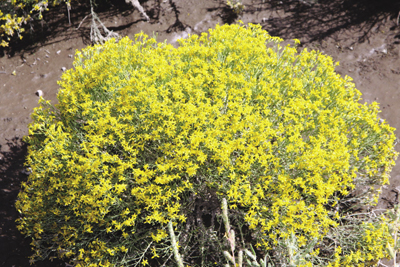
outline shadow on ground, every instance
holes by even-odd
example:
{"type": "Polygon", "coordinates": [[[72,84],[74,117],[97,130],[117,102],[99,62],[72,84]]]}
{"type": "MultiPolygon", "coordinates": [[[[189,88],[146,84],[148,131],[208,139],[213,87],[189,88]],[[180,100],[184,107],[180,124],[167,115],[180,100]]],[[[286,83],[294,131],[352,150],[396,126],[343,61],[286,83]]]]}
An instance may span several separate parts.
{"type": "MultiPolygon", "coordinates": [[[[81,39],[86,46],[92,44],[90,38],[90,27],[81,27],[83,22],[90,23],[91,19],[89,2],[82,1],[73,4],[69,13],[64,4],[53,7],[47,12],[42,20],[31,20],[25,28],[25,34],[21,40],[16,36],[12,37],[9,47],[4,48],[0,46],[0,58],[6,54],[11,57],[22,52],[32,52],[44,45],[48,46],[57,43],[77,38],[81,39]]],[[[99,0],[95,7],[95,11],[99,16],[102,21],[122,14],[126,17],[133,13],[136,9],[122,0],[112,1],[111,4],[103,0],[99,0]]],[[[117,27],[112,27],[109,29],[117,32],[130,26],[144,19],[140,19],[125,25],[120,25],[117,27]]]]}
{"type": "Polygon", "coordinates": [[[271,35],[280,37],[286,39],[290,39],[302,37],[302,43],[306,42],[321,41],[326,38],[333,36],[343,30],[356,26],[358,27],[359,33],[355,41],[360,42],[367,41],[371,31],[376,31],[389,19],[397,18],[400,7],[400,1],[392,0],[338,0],[334,1],[330,0],[273,0],[269,1],[262,0],[246,5],[245,13],[250,14],[267,10],[270,11],[268,15],[262,18],[261,24],[271,35]]]}
{"type": "MultiPolygon", "coordinates": [[[[27,180],[27,174],[23,165],[27,151],[27,147],[20,138],[14,138],[7,143],[9,148],[9,152],[2,152],[4,148],[0,148],[0,252],[0,267],[27,267],[27,259],[32,253],[29,244],[30,242],[20,234],[16,227],[15,221],[19,215],[14,206],[19,192],[21,182],[27,180]]],[[[31,266],[38,267],[45,267],[49,266],[56,267],[65,265],[60,261],[43,261],[31,266]]]]}

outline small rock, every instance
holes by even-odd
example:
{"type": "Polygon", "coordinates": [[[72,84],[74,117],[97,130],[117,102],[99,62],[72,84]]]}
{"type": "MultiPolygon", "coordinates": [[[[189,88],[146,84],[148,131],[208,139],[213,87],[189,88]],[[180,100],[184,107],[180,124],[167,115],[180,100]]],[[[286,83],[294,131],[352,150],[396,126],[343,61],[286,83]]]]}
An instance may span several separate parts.
{"type": "Polygon", "coordinates": [[[71,54],[68,55],[69,58],[73,58],[73,55],[71,54]]]}
{"type": "Polygon", "coordinates": [[[12,75],[16,76],[16,72],[15,69],[12,73],[12,75]]]}
{"type": "Polygon", "coordinates": [[[262,18],[262,21],[263,23],[269,20],[269,18],[262,18]]]}
{"type": "Polygon", "coordinates": [[[21,171],[21,173],[28,176],[29,175],[32,173],[30,168],[26,169],[25,169],[21,171]]]}
{"type": "Polygon", "coordinates": [[[49,54],[51,53],[47,50],[44,51],[49,54]]]}
{"type": "Polygon", "coordinates": [[[66,67],[62,67],[61,69],[63,72],[66,71],[66,67]]]}
{"type": "Polygon", "coordinates": [[[46,58],[49,58],[49,55],[45,55],[46,58]]]}
{"type": "Polygon", "coordinates": [[[387,49],[383,49],[382,52],[383,54],[387,54],[387,49]]]}
{"type": "Polygon", "coordinates": [[[24,109],[27,109],[27,107],[24,107],[24,109]]]}
{"type": "Polygon", "coordinates": [[[43,96],[43,91],[41,90],[37,90],[35,94],[39,97],[43,96]]]}
{"type": "Polygon", "coordinates": [[[59,51],[55,52],[59,55],[61,52],[61,50],[57,50],[59,51]]]}

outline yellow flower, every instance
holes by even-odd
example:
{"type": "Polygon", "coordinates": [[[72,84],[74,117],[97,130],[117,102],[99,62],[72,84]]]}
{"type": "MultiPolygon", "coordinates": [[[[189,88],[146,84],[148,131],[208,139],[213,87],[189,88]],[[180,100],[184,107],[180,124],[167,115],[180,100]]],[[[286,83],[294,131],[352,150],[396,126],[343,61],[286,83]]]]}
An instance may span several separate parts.
{"type": "MultiPolygon", "coordinates": [[[[280,38],[272,37],[258,25],[230,25],[217,26],[208,33],[179,40],[179,48],[157,43],[142,33],[135,36],[134,41],[124,38],[118,42],[114,40],[77,51],[73,69],[64,72],[59,85],[58,104],[54,106],[42,99],[33,113],[29,133],[25,140],[29,145],[27,163],[32,169],[32,173],[22,187],[16,206],[22,215],[17,228],[36,239],[54,240],[56,246],[77,253],[75,244],[92,249],[83,259],[89,265],[109,260],[113,262],[123,261],[125,248],[133,257],[145,254],[151,242],[159,243],[170,236],[163,228],[171,219],[182,234],[180,240],[182,248],[191,245],[185,240],[187,233],[196,232],[193,211],[203,200],[211,204],[225,197],[238,217],[234,223],[244,224],[254,239],[251,243],[268,252],[273,248],[285,250],[291,237],[301,251],[313,240],[319,245],[332,239],[342,247],[341,253],[330,246],[324,262],[333,266],[358,263],[385,255],[385,243],[391,238],[383,224],[344,226],[341,199],[357,188],[368,190],[360,201],[372,201],[379,193],[375,189],[387,182],[397,154],[394,149],[394,130],[376,117],[379,111],[377,104],[360,104],[360,95],[348,77],[343,78],[334,71],[335,64],[331,58],[316,51],[301,50],[288,46],[282,47],[280,38]],[[360,239],[350,247],[338,241],[339,237],[331,237],[345,226],[352,231],[347,237],[356,236],[360,239]],[[61,229],[54,235],[54,222],[60,222],[61,229]],[[146,233],[141,229],[154,229],[146,233]]],[[[300,263],[307,266],[318,253],[316,245],[309,251],[310,259],[300,263]]],[[[153,256],[165,257],[163,250],[152,247],[153,256]]],[[[46,8],[38,1],[38,11],[46,8]]],[[[282,258],[290,252],[278,251],[282,258]]],[[[234,8],[238,7],[237,2],[231,1],[234,8]]]]}
{"type": "Polygon", "coordinates": [[[156,248],[154,247],[151,248],[153,254],[152,259],[155,258],[159,258],[159,256],[156,251],[156,248]]]}

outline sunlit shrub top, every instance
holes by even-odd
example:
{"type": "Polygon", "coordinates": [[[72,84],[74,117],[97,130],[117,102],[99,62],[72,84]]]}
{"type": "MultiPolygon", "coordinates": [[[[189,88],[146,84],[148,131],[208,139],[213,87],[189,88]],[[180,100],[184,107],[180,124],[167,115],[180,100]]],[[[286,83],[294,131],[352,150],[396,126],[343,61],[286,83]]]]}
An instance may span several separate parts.
{"type": "Polygon", "coordinates": [[[180,42],[179,48],[149,39],[143,34],[136,35],[134,42],[126,37],[117,43],[110,41],[102,46],[93,46],[76,53],[74,68],[63,74],[58,95],[59,104],[54,108],[43,100],[32,116],[34,120],[29,129],[29,152],[27,163],[33,171],[19,196],[17,207],[23,215],[18,226],[22,232],[33,237],[38,257],[43,256],[43,246],[50,247],[82,264],[133,261],[133,255],[146,239],[149,253],[138,261],[156,257],[159,242],[167,242],[166,224],[173,219],[177,230],[183,229],[189,208],[189,195],[211,189],[220,197],[226,197],[231,208],[241,211],[254,237],[254,244],[268,250],[294,232],[301,246],[314,237],[324,236],[330,227],[335,227],[340,216],[330,208],[357,186],[368,189],[387,183],[390,171],[394,164],[393,129],[378,119],[378,103],[360,104],[360,93],[348,77],[343,78],[334,72],[335,65],[329,56],[305,49],[298,53],[295,47],[278,45],[282,40],[271,36],[258,26],[219,26],[200,36],[194,35],[180,42]],[[151,225],[153,230],[144,233],[138,225],[151,225]]]}

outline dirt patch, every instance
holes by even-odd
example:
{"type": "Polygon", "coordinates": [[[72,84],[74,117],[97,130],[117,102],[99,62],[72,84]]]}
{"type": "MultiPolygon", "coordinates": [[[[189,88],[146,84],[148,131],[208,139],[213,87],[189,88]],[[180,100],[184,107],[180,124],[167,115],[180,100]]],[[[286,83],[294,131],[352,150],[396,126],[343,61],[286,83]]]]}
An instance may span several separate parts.
{"type": "MultiPolygon", "coordinates": [[[[356,86],[363,94],[363,101],[370,103],[375,100],[380,103],[381,111],[380,116],[393,127],[400,129],[400,28],[397,24],[397,17],[400,6],[393,1],[339,0],[341,1],[315,0],[277,1],[273,0],[243,1],[246,7],[244,13],[238,17],[227,9],[224,1],[208,0],[186,0],[182,1],[166,0],[151,0],[141,3],[151,19],[148,23],[137,10],[121,1],[112,1],[112,5],[100,6],[98,12],[100,18],[109,29],[123,36],[132,37],[141,31],[151,36],[156,35],[159,41],[166,40],[176,46],[177,39],[203,32],[217,24],[231,23],[240,19],[245,23],[258,23],[271,34],[287,39],[297,38],[301,40],[301,49],[319,49],[341,63],[336,72],[353,77],[356,86]]],[[[0,266],[30,266],[27,258],[31,253],[29,247],[30,240],[19,235],[14,222],[18,215],[14,207],[20,184],[27,176],[23,166],[26,149],[20,138],[28,133],[27,127],[34,107],[38,106],[37,90],[42,90],[44,98],[57,103],[58,82],[64,69],[71,68],[75,51],[90,44],[90,19],[87,5],[73,6],[70,13],[71,25],[65,7],[61,6],[47,14],[45,21],[36,25],[33,37],[25,36],[22,42],[13,44],[12,48],[0,52],[0,165],[0,266]]],[[[392,171],[391,184],[385,187],[380,200],[380,207],[388,208],[398,202],[396,188],[400,186],[400,164],[392,171]]],[[[44,261],[33,266],[66,266],[60,261],[44,261]]],[[[399,143],[396,148],[400,150],[399,143]]]]}

